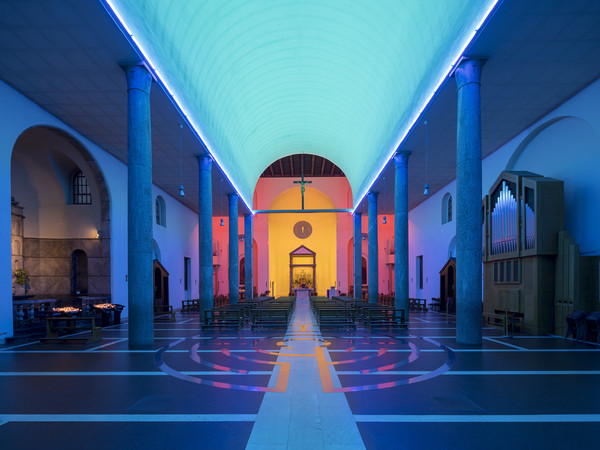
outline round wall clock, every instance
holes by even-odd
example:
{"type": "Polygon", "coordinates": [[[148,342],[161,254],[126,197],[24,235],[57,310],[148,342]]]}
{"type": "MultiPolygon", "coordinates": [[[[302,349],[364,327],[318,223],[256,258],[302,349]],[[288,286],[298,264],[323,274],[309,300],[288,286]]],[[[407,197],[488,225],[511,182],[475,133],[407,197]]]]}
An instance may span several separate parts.
{"type": "Polygon", "coordinates": [[[310,223],[305,221],[299,221],[294,225],[293,229],[294,235],[301,239],[305,239],[309,237],[312,233],[312,227],[310,223]]]}

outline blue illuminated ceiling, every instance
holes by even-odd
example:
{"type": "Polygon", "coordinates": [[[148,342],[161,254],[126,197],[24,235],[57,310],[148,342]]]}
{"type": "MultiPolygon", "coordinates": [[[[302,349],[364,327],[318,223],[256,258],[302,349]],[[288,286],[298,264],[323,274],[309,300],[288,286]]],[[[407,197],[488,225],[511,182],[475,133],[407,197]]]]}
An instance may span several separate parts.
{"type": "Polygon", "coordinates": [[[284,156],[300,153],[316,154],[330,160],[343,170],[351,185],[356,206],[380,172],[488,14],[498,0],[355,0],[231,0],[227,1],[127,0],[105,0],[181,109],[248,205],[258,178],[270,164],[284,156]]]}

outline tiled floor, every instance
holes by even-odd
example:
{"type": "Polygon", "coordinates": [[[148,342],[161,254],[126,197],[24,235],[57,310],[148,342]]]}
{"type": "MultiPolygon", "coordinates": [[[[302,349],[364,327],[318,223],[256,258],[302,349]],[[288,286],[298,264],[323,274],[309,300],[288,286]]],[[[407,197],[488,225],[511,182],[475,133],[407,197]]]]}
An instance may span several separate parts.
{"type": "Polygon", "coordinates": [[[504,338],[500,329],[485,329],[482,347],[456,345],[454,318],[434,313],[411,313],[408,331],[319,331],[306,305],[298,305],[288,331],[199,332],[199,316],[177,314],[176,323],[160,318],[155,324],[155,350],[131,351],[127,348],[127,324],[102,329],[103,341],[90,345],[33,343],[0,346],[0,449],[162,449],[166,448],[253,449],[376,449],[536,449],[597,448],[600,434],[600,346],[551,336],[519,336],[504,338]]]}

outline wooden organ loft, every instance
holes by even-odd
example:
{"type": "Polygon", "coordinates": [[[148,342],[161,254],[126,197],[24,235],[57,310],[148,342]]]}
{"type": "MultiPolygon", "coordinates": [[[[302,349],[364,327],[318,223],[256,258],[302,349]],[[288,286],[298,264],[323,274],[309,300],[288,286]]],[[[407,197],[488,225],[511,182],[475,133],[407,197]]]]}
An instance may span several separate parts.
{"type": "Polygon", "coordinates": [[[509,312],[522,314],[525,331],[535,334],[554,333],[555,274],[558,249],[558,233],[563,230],[564,216],[564,182],[533,173],[503,171],[483,200],[482,240],[483,244],[483,311],[493,313],[509,312]]]}

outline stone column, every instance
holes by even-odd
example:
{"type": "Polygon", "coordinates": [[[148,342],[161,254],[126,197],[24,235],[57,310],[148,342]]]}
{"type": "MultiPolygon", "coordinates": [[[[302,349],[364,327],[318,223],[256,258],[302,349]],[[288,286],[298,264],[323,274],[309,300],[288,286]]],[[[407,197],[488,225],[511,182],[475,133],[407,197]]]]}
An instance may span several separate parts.
{"type": "Polygon", "coordinates": [[[199,177],[199,199],[198,228],[199,256],[199,297],[202,307],[202,311],[208,310],[212,308],[214,304],[213,267],[213,239],[212,216],[213,212],[212,201],[212,160],[210,156],[206,155],[198,155],[199,177]]]}
{"type": "Polygon", "coordinates": [[[362,299],[362,214],[358,212],[355,212],[353,217],[354,231],[353,240],[354,238],[353,256],[354,278],[354,298],[362,299]]]}
{"type": "Polygon", "coordinates": [[[249,299],[253,298],[253,216],[251,213],[245,215],[244,222],[245,244],[244,248],[245,268],[245,298],[249,299]]]}
{"type": "Polygon", "coordinates": [[[238,194],[234,193],[228,195],[229,201],[229,260],[228,264],[229,272],[229,294],[230,304],[237,304],[239,299],[239,264],[238,260],[239,256],[238,247],[238,194]]]}
{"type": "Polygon", "coordinates": [[[378,192],[369,192],[368,195],[368,303],[378,303],[378,246],[377,201],[378,192]]]}
{"type": "Polygon", "coordinates": [[[474,60],[463,60],[455,71],[458,99],[457,148],[456,235],[456,296],[457,318],[457,342],[464,344],[480,345],[482,341],[481,319],[482,309],[482,252],[481,233],[482,219],[481,215],[482,183],[480,99],[480,78],[482,61],[474,60]]]}
{"type": "Polygon", "coordinates": [[[408,239],[408,193],[407,170],[408,159],[411,152],[399,152],[394,156],[395,168],[395,208],[394,231],[394,248],[395,304],[396,308],[405,308],[407,322],[409,311],[409,269],[408,254],[409,250],[408,239]]]}
{"type": "Polygon", "coordinates": [[[152,158],[150,112],[150,91],[152,80],[151,74],[142,64],[125,67],[127,83],[128,101],[128,261],[128,302],[129,314],[128,325],[129,347],[134,349],[145,348],[152,348],[154,339],[153,286],[153,218],[152,183],[152,158]]]}

